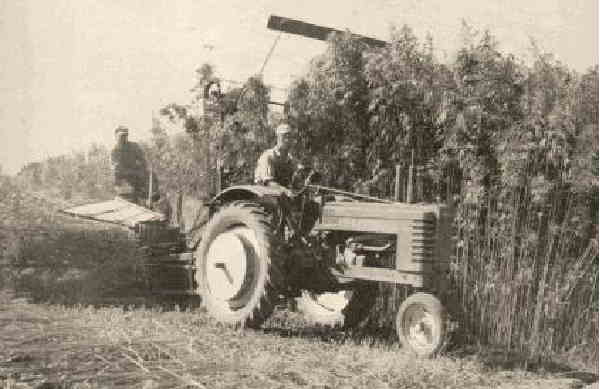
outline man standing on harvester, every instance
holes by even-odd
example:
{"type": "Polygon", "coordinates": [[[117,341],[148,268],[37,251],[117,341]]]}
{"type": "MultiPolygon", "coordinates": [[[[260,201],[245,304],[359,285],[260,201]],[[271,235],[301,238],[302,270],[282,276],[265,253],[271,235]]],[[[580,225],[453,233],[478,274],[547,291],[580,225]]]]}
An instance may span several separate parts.
{"type": "MultiPolygon", "coordinates": [[[[112,151],[111,158],[114,171],[114,183],[117,196],[143,206],[145,201],[148,197],[149,185],[149,173],[143,151],[137,143],[128,141],[128,129],[124,126],[120,126],[115,129],[116,145],[112,151]]],[[[152,191],[153,196],[158,193],[157,184],[154,179],[152,191]]]]}

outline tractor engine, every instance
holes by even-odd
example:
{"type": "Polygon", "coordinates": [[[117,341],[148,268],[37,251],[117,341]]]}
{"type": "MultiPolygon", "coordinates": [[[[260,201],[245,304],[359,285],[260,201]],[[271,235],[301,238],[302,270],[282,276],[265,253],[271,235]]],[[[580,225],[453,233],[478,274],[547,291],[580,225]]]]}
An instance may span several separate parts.
{"type": "Polygon", "coordinates": [[[365,266],[383,268],[394,268],[395,259],[396,243],[395,236],[391,235],[377,234],[363,234],[348,237],[344,244],[340,244],[336,245],[336,264],[348,266],[365,266]]]}

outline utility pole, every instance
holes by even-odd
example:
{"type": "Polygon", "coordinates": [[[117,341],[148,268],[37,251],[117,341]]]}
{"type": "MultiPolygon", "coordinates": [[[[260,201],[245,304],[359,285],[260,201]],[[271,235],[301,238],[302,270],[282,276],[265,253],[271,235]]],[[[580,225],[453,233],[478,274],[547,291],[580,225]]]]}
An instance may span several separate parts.
{"type": "Polygon", "coordinates": [[[413,203],[414,199],[414,149],[412,149],[411,152],[411,159],[409,167],[408,176],[407,190],[406,201],[408,203],[413,203]]]}
{"type": "Polygon", "coordinates": [[[147,203],[147,207],[151,209],[152,207],[153,187],[153,166],[151,162],[150,164],[149,179],[148,194],[147,203]]]}
{"type": "Polygon", "coordinates": [[[394,201],[399,202],[400,200],[400,180],[401,168],[400,164],[396,164],[395,166],[394,187],[394,201]]]}
{"type": "Polygon", "coordinates": [[[200,106],[201,110],[199,118],[203,125],[207,127],[206,165],[207,179],[209,196],[212,196],[221,190],[221,172],[220,149],[220,145],[217,145],[216,152],[216,172],[213,189],[212,170],[212,161],[210,147],[211,149],[211,136],[210,129],[213,123],[218,123],[219,126],[223,126],[224,122],[223,118],[222,99],[222,95],[220,83],[218,79],[214,79],[206,83],[204,87],[203,93],[200,106]]]}

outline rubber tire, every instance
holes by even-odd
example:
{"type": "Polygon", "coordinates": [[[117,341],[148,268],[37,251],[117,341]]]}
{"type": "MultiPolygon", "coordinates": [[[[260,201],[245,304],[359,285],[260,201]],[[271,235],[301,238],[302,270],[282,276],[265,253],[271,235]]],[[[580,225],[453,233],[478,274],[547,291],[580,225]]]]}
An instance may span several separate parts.
{"type": "Polygon", "coordinates": [[[269,214],[258,204],[247,202],[234,202],[218,211],[206,226],[206,229],[195,255],[199,265],[195,274],[196,280],[203,304],[209,314],[219,322],[240,327],[258,328],[272,313],[279,296],[283,281],[281,270],[280,241],[272,226],[269,214]],[[255,268],[250,290],[246,294],[243,305],[234,309],[223,309],[223,304],[218,302],[210,293],[206,280],[206,255],[211,244],[219,234],[227,231],[236,226],[246,226],[254,232],[258,246],[253,248],[256,259],[255,268]]]}
{"type": "Polygon", "coordinates": [[[420,357],[429,358],[436,356],[443,350],[447,342],[447,329],[446,327],[447,315],[445,310],[438,298],[431,294],[419,292],[411,295],[401,304],[396,317],[396,330],[400,343],[420,357]],[[419,307],[429,313],[433,319],[434,333],[436,333],[430,347],[425,347],[417,348],[407,335],[409,331],[407,324],[407,319],[409,318],[410,310],[419,307]]]}
{"type": "MultiPolygon", "coordinates": [[[[338,310],[329,310],[321,305],[316,301],[314,299],[310,292],[303,290],[301,297],[297,298],[297,308],[305,317],[310,323],[326,326],[334,327],[343,325],[344,321],[344,316],[343,311],[349,303],[351,296],[347,301],[345,306],[338,310]]],[[[353,291],[343,291],[347,293],[353,291]]]]}

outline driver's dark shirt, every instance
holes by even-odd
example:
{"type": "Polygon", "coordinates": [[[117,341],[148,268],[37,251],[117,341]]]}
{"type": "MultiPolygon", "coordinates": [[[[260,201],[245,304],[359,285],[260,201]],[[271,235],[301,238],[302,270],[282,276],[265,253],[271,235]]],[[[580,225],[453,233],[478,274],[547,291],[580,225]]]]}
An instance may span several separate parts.
{"type": "Polygon", "coordinates": [[[265,185],[272,181],[273,181],[282,186],[287,187],[291,186],[291,178],[298,165],[295,159],[287,153],[285,156],[279,151],[277,147],[274,147],[263,152],[258,161],[255,172],[255,182],[258,184],[265,185]]]}

